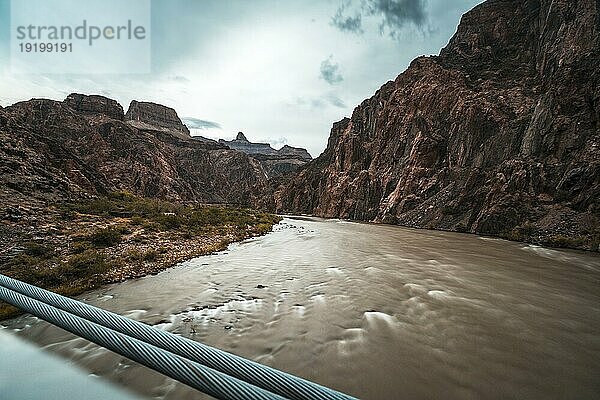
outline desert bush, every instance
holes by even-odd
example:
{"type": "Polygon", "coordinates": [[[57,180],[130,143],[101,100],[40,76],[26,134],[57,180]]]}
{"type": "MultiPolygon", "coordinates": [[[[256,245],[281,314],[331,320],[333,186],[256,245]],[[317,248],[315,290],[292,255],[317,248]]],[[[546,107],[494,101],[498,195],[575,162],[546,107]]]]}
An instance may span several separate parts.
{"type": "Polygon", "coordinates": [[[92,250],[87,250],[80,254],[77,254],[70,257],[67,262],[62,264],[57,271],[60,275],[66,279],[72,279],[83,278],[105,273],[109,269],[109,265],[106,260],[105,256],[96,250],[90,249],[92,250]]]}
{"type": "Polygon", "coordinates": [[[54,253],[54,249],[52,247],[34,242],[29,242],[25,244],[24,253],[30,256],[34,257],[43,258],[47,258],[52,257],[54,253]]]}
{"type": "Polygon", "coordinates": [[[144,261],[152,262],[157,260],[159,256],[159,252],[157,250],[153,249],[149,249],[144,253],[143,258],[144,261]]]}
{"type": "Polygon", "coordinates": [[[87,238],[94,246],[99,247],[110,247],[115,245],[121,242],[123,233],[122,229],[115,227],[109,227],[107,228],[102,228],[97,230],[87,237],[87,238]]]}

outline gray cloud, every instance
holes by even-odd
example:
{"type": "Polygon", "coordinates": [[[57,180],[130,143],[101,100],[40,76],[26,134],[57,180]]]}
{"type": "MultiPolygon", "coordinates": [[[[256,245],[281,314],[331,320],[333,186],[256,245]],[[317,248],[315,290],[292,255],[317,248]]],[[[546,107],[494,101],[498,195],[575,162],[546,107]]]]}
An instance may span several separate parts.
{"type": "Polygon", "coordinates": [[[345,108],[346,106],[345,102],[338,97],[332,94],[325,96],[325,99],[332,105],[339,108],[345,108]]]}
{"type": "Polygon", "coordinates": [[[354,17],[345,16],[346,10],[353,4],[352,0],[341,5],[332,19],[332,25],[343,31],[355,33],[363,33],[362,24],[363,15],[377,18],[381,20],[379,25],[381,34],[388,33],[392,38],[397,38],[400,30],[408,25],[412,25],[418,28],[423,28],[427,23],[426,0],[362,0],[354,17]]]}
{"type": "Polygon", "coordinates": [[[335,95],[330,93],[331,94],[326,94],[319,97],[311,97],[307,98],[303,97],[297,97],[295,100],[295,104],[299,106],[307,106],[312,109],[319,109],[330,105],[339,108],[346,108],[346,103],[335,95]]]}
{"type": "Polygon", "coordinates": [[[339,71],[339,66],[337,63],[333,63],[333,57],[330,55],[328,58],[321,62],[320,69],[321,78],[330,84],[334,84],[343,81],[343,78],[339,71]]]}
{"type": "Polygon", "coordinates": [[[200,129],[202,130],[215,128],[217,129],[221,129],[221,124],[211,121],[204,120],[190,117],[183,117],[182,120],[188,128],[193,129],[200,129]]]}
{"type": "Polygon", "coordinates": [[[288,144],[288,139],[285,137],[279,137],[277,138],[269,138],[267,141],[275,148],[281,147],[287,144],[288,144]]]}
{"type": "Polygon", "coordinates": [[[331,20],[331,24],[339,29],[339,30],[359,34],[363,33],[362,24],[362,17],[360,13],[355,14],[355,16],[345,16],[344,11],[345,7],[341,6],[331,20]]]}
{"type": "Polygon", "coordinates": [[[426,21],[425,0],[368,0],[367,5],[369,14],[382,16],[383,20],[380,25],[381,32],[385,32],[386,28],[391,36],[396,36],[399,30],[403,28],[406,24],[413,24],[418,27],[422,27],[426,21]]]}

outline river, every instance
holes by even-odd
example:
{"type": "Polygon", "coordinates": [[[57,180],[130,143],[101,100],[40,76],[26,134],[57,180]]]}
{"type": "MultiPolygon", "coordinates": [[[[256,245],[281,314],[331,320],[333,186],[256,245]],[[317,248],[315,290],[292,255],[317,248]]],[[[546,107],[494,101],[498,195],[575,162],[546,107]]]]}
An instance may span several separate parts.
{"type": "MultiPolygon", "coordinates": [[[[600,257],[596,254],[551,249],[471,235],[310,218],[285,218],[269,235],[231,245],[227,251],[190,260],[157,275],[111,285],[80,297],[84,301],[315,381],[363,399],[589,399],[600,398],[600,257]]],[[[149,398],[170,400],[210,398],[185,386],[30,316],[8,321],[7,329],[71,360],[80,367],[149,398]]]]}

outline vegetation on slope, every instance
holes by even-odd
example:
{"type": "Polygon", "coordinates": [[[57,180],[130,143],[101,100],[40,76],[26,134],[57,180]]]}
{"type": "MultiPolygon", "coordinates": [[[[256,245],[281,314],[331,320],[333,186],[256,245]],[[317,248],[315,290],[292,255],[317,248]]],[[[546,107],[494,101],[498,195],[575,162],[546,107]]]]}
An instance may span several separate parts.
{"type": "MultiPolygon", "coordinates": [[[[0,273],[63,294],[72,296],[105,284],[156,273],[187,259],[225,249],[229,243],[268,233],[281,218],[274,215],[250,209],[194,204],[178,204],[155,199],[141,198],[125,192],[117,192],[106,197],[80,202],[64,204],[51,208],[33,230],[25,234],[15,234],[12,239],[16,254],[0,259],[0,273]]],[[[19,311],[7,304],[0,304],[0,319],[16,315],[19,311]]],[[[13,224],[14,231],[18,232],[19,224],[13,224]]]]}

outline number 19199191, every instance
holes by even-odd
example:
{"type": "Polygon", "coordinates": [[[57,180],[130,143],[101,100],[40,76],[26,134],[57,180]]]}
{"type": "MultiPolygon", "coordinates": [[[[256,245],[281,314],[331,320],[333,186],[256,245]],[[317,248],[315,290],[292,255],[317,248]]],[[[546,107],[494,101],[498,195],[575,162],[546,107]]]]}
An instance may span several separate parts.
{"type": "Polygon", "coordinates": [[[72,52],[72,43],[50,43],[52,42],[44,43],[46,42],[38,43],[31,43],[19,43],[20,52],[24,52],[28,53],[32,52],[37,53],[47,52],[48,53],[55,52],[59,52],[63,53],[68,52],[72,52]]]}

